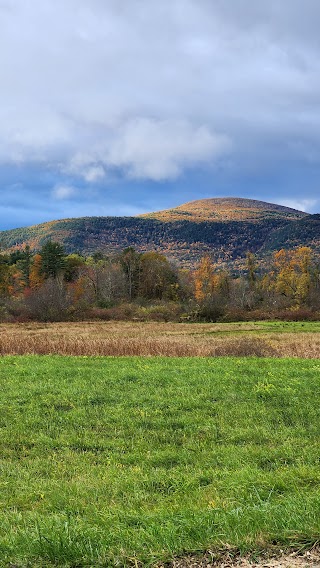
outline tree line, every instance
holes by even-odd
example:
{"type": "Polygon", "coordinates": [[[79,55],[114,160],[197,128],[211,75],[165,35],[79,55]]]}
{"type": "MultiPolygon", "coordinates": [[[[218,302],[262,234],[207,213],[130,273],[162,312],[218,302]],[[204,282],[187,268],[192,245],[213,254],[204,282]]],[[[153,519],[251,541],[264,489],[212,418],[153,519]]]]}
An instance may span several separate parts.
{"type": "Polygon", "coordinates": [[[136,319],[208,321],[282,317],[286,319],[317,317],[317,313],[320,309],[320,265],[309,247],[300,247],[293,250],[279,250],[264,265],[259,264],[254,255],[248,251],[243,273],[235,275],[218,267],[208,255],[203,257],[195,271],[181,269],[158,252],[139,253],[132,247],[125,248],[121,253],[108,256],[98,252],[88,257],[77,254],[66,254],[62,245],[48,240],[37,253],[32,253],[29,247],[6,254],[0,254],[0,320],[5,321],[26,321],[30,320],[51,321],[94,318],[115,319],[136,319]]]}

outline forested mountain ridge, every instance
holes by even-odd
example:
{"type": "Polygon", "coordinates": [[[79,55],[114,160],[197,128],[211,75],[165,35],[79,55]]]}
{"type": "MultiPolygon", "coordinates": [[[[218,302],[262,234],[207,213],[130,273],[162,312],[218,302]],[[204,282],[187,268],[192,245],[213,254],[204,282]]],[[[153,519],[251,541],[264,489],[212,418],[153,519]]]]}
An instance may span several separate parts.
{"type": "Polygon", "coordinates": [[[31,251],[39,250],[44,243],[49,240],[61,243],[67,253],[78,252],[87,256],[101,250],[105,254],[117,253],[130,245],[140,252],[152,250],[159,252],[185,266],[195,266],[204,254],[209,253],[214,262],[236,266],[241,264],[248,251],[254,252],[259,258],[281,248],[291,248],[299,246],[308,246],[320,253],[320,215],[309,215],[303,212],[281,206],[254,200],[235,198],[214,198],[194,201],[170,210],[157,212],[135,217],[89,217],[65,219],[12,230],[0,231],[0,249],[5,252],[22,249],[29,244],[31,251]]]}

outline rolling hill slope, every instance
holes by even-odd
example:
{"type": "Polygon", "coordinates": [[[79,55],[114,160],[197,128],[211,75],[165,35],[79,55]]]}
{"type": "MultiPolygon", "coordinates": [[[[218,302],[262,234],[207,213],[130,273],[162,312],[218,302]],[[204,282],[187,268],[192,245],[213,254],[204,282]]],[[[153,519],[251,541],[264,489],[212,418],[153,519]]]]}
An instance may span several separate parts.
{"type": "Polygon", "coordinates": [[[187,267],[195,265],[203,254],[209,253],[216,262],[235,266],[241,265],[248,249],[259,257],[282,247],[289,248],[302,245],[311,246],[320,254],[320,215],[311,215],[289,208],[253,200],[234,198],[215,198],[190,202],[173,209],[148,214],[136,217],[88,217],[59,220],[24,228],[9,230],[0,232],[0,242],[3,252],[22,248],[27,244],[34,250],[38,250],[49,239],[60,242],[68,253],[77,252],[87,255],[99,251],[108,254],[120,251],[131,245],[141,252],[155,250],[187,267]]]}

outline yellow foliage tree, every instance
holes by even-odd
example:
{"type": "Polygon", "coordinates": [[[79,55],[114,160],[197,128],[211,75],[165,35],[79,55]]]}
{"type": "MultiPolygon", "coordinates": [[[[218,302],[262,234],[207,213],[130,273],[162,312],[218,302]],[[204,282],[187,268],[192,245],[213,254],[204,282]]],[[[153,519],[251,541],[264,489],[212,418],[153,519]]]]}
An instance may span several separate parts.
{"type": "Polygon", "coordinates": [[[308,247],[300,247],[296,249],[287,251],[282,249],[274,254],[274,288],[276,292],[294,300],[299,305],[304,303],[307,299],[311,284],[312,276],[312,250],[308,247]]]}
{"type": "Polygon", "coordinates": [[[201,258],[199,268],[195,272],[194,276],[195,298],[198,302],[203,302],[204,300],[212,295],[215,285],[214,271],[212,263],[210,257],[207,255],[201,258]]]}

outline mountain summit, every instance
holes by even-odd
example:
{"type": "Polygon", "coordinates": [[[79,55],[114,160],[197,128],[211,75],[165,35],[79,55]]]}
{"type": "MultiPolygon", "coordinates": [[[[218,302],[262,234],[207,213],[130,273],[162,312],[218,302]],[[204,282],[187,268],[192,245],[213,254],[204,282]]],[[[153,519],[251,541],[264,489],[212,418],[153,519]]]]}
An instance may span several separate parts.
{"type": "Polygon", "coordinates": [[[140,217],[144,217],[167,221],[188,220],[196,222],[207,221],[254,221],[260,219],[275,218],[282,218],[296,220],[308,215],[306,213],[288,207],[256,200],[235,197],[226,197],[224,198],[210,198],[192,201],[171,209],[140,215],[140,217]]]}

